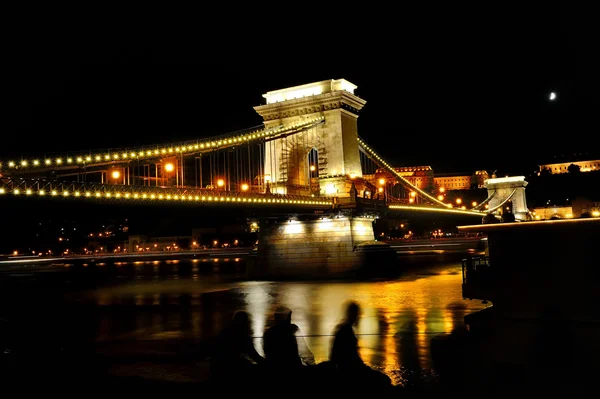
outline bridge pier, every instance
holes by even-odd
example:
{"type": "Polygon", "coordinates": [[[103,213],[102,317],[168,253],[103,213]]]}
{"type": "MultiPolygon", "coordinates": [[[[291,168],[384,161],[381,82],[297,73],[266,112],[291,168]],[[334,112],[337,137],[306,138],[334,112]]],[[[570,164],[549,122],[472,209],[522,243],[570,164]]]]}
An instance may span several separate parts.
{"type": "MultiPolygon", "coordinates": [[[[493,178],[485,180],[485,187],[488,192],[488,197],[493,195],[493,196],[489,203],[489,209],[495,209],[504,204],[507,199],[511,201],[511,212],[515,215],[515,219],[522,221],[530,219],[526,201],[525,188],[528,184],[524,176],[510,176],[512,177],[498,178],[493,178]]],[[[497,213],[502,213],[500,209],[497,213]]]]}
{"type": "Polygon", "coordinates": [[[331,278],[353,276],[376,271],[382,262],[390,261],[391,250],[387,244],[374,241],[373,223],[374,217],[327,216],[311,220],[295,220],[273,221],[264,220],[260,223],[259,238],[256,260],[248,265],[248,277],[256,279],[331,278]]]}

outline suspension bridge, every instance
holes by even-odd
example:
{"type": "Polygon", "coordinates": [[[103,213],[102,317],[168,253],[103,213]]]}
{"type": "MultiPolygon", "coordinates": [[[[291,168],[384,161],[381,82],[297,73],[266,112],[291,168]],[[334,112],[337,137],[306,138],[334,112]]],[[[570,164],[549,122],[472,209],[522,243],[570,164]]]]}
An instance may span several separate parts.
{"type": "MultiPolygon", "coordinates": [[[[132,203],[147,201],[168,204],[176,202],[203,205],[261,207],[274,214],[284,214],[291,209],[304,208],[308,213],[339,209],[355,209],[355,217],[365,216],[360,213],[411,211],[466,215],[480,218],[499,209],[509,201],[522,212],[525,205],[524,192],[525,182],[517,178],[499,179],[488,187],[488,198],[472,209],[458,208],[413,184],[401,174],[358,134],[357,118],[366,101],[354,94],[356,86],[344,79],[334,79],[263,93],[266,103],[253,108],[264,119],[261,126],[208,138],[130,148],[112,148],[51,155],[23,156],[18,159],[0,160],[0,196],[62,198],[86,201],[119,201],[132,203]],[[378,179],[383,171],[388,178],[378,179]]],[[[372,231],[362,238],[372,238],[372,231]]]]}

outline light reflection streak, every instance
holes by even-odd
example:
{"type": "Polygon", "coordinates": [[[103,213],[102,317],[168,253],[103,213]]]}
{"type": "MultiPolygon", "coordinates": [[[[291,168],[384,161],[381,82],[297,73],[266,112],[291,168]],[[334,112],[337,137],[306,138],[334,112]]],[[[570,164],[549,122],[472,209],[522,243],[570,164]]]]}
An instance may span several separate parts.
{"type": "Polygon", "coordinates": [[[292,322],[298,326],[304,335],[310,335],[314,334],[309,325],[307,316],[310,311],[310,297],[309,286],[300,284],[295,284],[288,286],[282,293],[280,301],[279,299],[279,304],[287,307],[292,310],[292,322]]]}
{"type": "MultiPolygon", "coordinates": [[[[269,292],[268,293],[269,284],[253,283],[251,282],[242,284],[241,291],[244,296],[246,304],[246,311],[248,311],[251,317],[252,336],[257,337],[263,337],[267,320],[267,313],[269,312],[271,303],[269,292]]],[[[259,353],[264,354],[262,343],[262,339],[255,339],[254,341],[256,349],[259,353]]]]}
{"type": "Polygon", "coordinates": [[[426,335],[428,330],[426,320],[427,313],[426,309],[422,308],[418,308],[416,311],[417,320],[416,323],[417,332],[418,354],[418,359],[421,369],[427,369],[427,361],[429,346],[429,338],[431,338],[426,335]]]}
{"type": "Polygon", "coordinates": [[[454,326],[454,322],[453,315],[449,308],[447,306],[444,310],[443,314],[443,318],[444,332],[449,333],[453,332],[454,326]]]}
{"type": "Polygon", "coordinates": [[[340,284],[324,284],[316,287],[315,296],[319,298],[317,310],[319,310],[318,314],[319,320],[315,330],[315,334],[323,336],[328,336],[332,334],[337,324],[340,322],[344,315],[343,303],[344,303],[351,298],[347,288],[340,284]]]}
{"type": "Polygon", "coordinates": [[[372,365],[376,351],[376,347],[379,341],[379,324],[376,309],[369,307],[365,307],[363,304],[361,311],[362,314],[359,320],[358,326],[355,328],[359,342],[359,353],[365,363],[372,365]]]}

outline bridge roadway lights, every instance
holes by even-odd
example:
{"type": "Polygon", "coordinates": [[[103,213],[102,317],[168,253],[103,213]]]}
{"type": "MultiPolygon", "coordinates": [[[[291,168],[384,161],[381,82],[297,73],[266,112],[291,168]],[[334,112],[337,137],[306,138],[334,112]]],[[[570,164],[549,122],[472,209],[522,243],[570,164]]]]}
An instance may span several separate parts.
{"type": "MultiPolygon", "coordinates": [[[[248,264],[248,277],[253,278],[317,278],[340,277],[359,274],[377,268],[377,264],[370,262],[370,248],[375,246],[379,250],[387,244],[375,242],[373,227],[374,217],[349,217],[342,214],[317,215],[301,220],[288,218],[276,220],[264,218],[258,223],[260,227],[256,259],[248,264]]],[[[377,252],[389,258],[390,262],[397,256],[389,247],[389,251],[377,252]]]]}

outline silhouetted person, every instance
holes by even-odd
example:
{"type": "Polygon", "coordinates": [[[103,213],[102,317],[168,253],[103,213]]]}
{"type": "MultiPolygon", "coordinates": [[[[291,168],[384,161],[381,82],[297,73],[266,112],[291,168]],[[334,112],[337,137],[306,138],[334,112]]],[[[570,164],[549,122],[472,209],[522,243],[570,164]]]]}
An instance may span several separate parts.
{"type": "Polygon", "coordinates": [[[315,365],[314,356],[306,344],[301,334],[299,327],[291,322],[292,311],[288,308],[284,307],[278,307],[275,313],[275,324],[266,331],[264,335],[264,347],[266,362],[267,366],[273,370],[282,371],[294,369],[300,369],[303,365],[310,366],[315,365]]]}
{"type": "Polygon", "coordinates": [[[391,381],[388,376],[372,369],[364,363],[359,353],[358,341],[353,328],[358,324],[360,313],[360,306],[355,302],[351,301],[346,306],[346,312],[345,319],[336,326],[330,354],[330,367],[333,366],[345,382],[351,383],[355,386],[363,383],[367,385],[371,385],[375,388],[385,388],[391,385],[391,381]]]}
{"type": "Polygon", "coordinates": [[[233,381],[246,378],[252,380],[257,371],[256,366],[264,363],[265,359],[257,352],[252,341],[249,314],[244,311],[237,311],[234,315],[231,325],[222,330],[217,337],[213,354],[211,361],[211,372],[213,380],[226,380],[233,381]]]}

